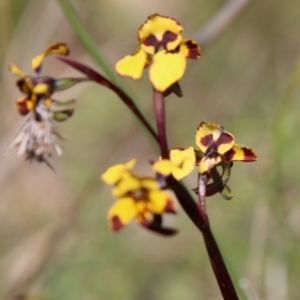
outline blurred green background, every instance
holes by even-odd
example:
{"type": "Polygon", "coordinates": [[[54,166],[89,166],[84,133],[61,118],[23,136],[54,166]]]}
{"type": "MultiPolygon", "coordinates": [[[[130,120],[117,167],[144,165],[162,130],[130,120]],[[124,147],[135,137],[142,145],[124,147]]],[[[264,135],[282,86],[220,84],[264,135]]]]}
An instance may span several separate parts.
{"type": "MultiPolygon", "coordinates": [[[[43,164],[25,162],[14,153],[4,158],[5,150],[18,131],[24,119],[17,113],[14,103],[20,94],[14,85],[15,77],[8,72],[8,64],[14,62],[31,75],[30,60],[49,44],[58,41],[67,43],[71,49],[71,57],[98,69],[83,47],[56,1],[25,0],[0,0],[0,64],[1,68],[0,95],[1,172],[0,177],[1,194],[0,209],[0,298],[5,299],[13,294],[26,293],[54,300],[92,300],[96,299],[137,300],[222,299],[210,266],[201,236],[182,210],[167,222],[181,230],[174,238],[161,238],[133,224],[118,234],[111,233],[107,227],[106,214],[114,200],[110,194],[110,188],[100,182],[99,176],[110,165],[127,161],[133,157],[140,159],[137,169],[142,175],[150,172],[148,161],[156,158],[156,152],[141,126],[113,93],[96,84],[85,83],[58,94],[55,98],[64,99],[75,97],[78,101],[74,116],[59,127],[70,138],[63,143],[64,156],[51,159],[57,170],[55,175],[43,164]]],[[[169,142],[171,147],[194,145],[194,134],[200,121],[210,121],[220,124],[235,135],[237,141],[255,149],[260,159],[256,164],[235,164],[229,184],[235,196],[231,201],[224,201],[219,194],[208,199],[208,210],[213,230],[242,299],[262,299],[275,300],[300,299],[299,281],[300,273],[300,188],[299,184],[300,140],[299,128],[300,90],[300,63],[296,64],[300,51],[300,0],[254,0],[216,40],[204,47],[201,60],[189,62],[188,69],[181,83],[184,95],[182,99],[171,96],[167,99],[167,111],[169,142]]],[[[192,38],[225,2],[220,0],[166,0],[140,1],[136,0],[86,1],[74,0],[73,3],[84,25],[111,66],[121,57],[135,51],[137,29],[151,13],[158,13],[174,17],[184,26],[186,38],[192,38]]],[[[151,90],[146,73],[140,82],[125,80],[148,118],[152,118],[151,90]]],[[[76,76],[80,74],[51,57],[45,61],[43,73],[55,77],[76,76]]],[[[196,176],[190,176],[185,183],[192,188],[196,186],[196,176]]]]}

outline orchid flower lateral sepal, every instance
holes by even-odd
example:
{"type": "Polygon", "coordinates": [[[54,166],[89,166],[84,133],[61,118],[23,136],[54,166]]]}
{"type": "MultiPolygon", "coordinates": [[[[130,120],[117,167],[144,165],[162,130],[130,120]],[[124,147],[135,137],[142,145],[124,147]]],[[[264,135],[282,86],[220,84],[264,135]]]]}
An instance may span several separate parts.
{"type": "Polygon", "coordinates": [[[179,22],[174,19],[156,14],[152,14],[139,29],[138,34],[138,41],[139,49],[132,55],[128,55],[117,62],[115,69],[119,75],[126,76],[136,80],[141,78],[144,68],[149,67],[149,79],[155,89],[160,92],[164,92],[181,79],[185,72],[186,66],[186,58],[197,59],[202,55],[200,48],[195,41],[182,38],[183,28],[179,22]]]}

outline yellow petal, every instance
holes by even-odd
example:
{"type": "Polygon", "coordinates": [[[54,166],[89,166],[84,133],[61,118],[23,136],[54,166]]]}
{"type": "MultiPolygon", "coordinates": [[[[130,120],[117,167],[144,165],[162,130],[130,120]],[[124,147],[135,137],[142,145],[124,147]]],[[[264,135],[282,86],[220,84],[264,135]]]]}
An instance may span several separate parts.
{"type": "Polygon", "coordinates": [[[125,162],[125,166],[124,164],[126,170],[131,170],[135,165],[137,160],[135,159],[133,159],[131,160],[126,163],[125,162]]]}
{"type": "Polygon", "coordinates": [[[113,231],[117,231],[128,224],[136,215],[137,211],[136,210],[135,200],[130,197],[119,198],[118,200],[111,208],[109,211],[108,216],[110,227],[113,231]]]}
{"type": "Polygon", "coordinates": [[[119,181],[115,186],[112,191],[113,196],[114,196],[118,198],[123,196],[129,193],[130,192],[135,192],[141,189],[141,180],[132,174],[128,172],[125,172],[119,181]]]}
{"type": "Polygon", "coordinates": [[[31,62],[31,66],[34,71],[38,71],[40,68],[44,59],[47,56],[43,53],[39,55],[38,55],[33,58],[31,62]]]}
{"type": "Polygon", "coordinates": [[[152,190],[161,188],[159,187],[159,183],[156,179],[152,178],[143,177],[142,179],[141,177],[140,183],[142,188],[148,190],[152,190]]]}
{"type": "Polygon", "coordinates": [[[102,173],[101,179],[106,183],[110,185],[113,185],[117,183],[127,171],[129,171],[133,168],[136,163],[136,161],[137,160],[133,159],[131,160],[125,164],[119,164],[111,167],[107,169],[107,170],[103,175],[102,173]]]}
{"type": "Polygon", "coordinates": [[[122,59],[117,62],[115,68],[116,71],[119,75],[131,77],[131,78],[136,80],[141,78],[144,68],[147,62],[147,55],[144,50],[140,49],[135,53],[136,54],[126,56],[122,59]]]}
{"type": "Polygon", "coordinates": [[[169,51],[174,50],[179,44],[182,38],[183,29],[179,22],[174,19],[156,14],[149,16],[145,23],[140,27],[138,35],[139,41],[143,46],[146,52],[153,55],[155,52],[157,45],[161,43],[163,47],[169,51]]]}
{"type": "Polygon", "coordinates": [[[174,83],[178,81],[183,75],[185,71],[186,67],[186,60],[184,56],[180,53],[168,53],[164,49],[153,56],[153,61],[150,67],[149,74],[150,80],[156,90],[163,92],[174,83]]]}
{"type": "Polygon", "coordinates": [[[149,192],[149,201],[148,206],[149,210],[156,214],[161,214],[165,212],[165,209],[167,205],[168,200],[170,200],[170,196],[164,191],[158,190],[153,190],[149,192]]]}
{"type": "Polygon", "coordinates": [[[33,110],[34,106],[33,108],[33,104],[32,101],[28,100],[26,104],[27,104],[27,109],[30,110],[28,111],[33,110]]]}
{"type": "Polygon", "coordinates": [[[179,167],[180,165],[181,167],[183,163],[187,161],[189,161],[193,163],[195,163],[195,153],[193,147],[190,147],[186,149],[174,149],[170,151],[170,159],[173,164],[179,167]]]}
{"type": "Polygon", "coordinates": [[[67,55],[69,54],[69,50],[67,44],[65,43],[55,43],[50,45],[42,52],[46,55],[53,54],[67,55]]]}
{"type": "Polygon", "coordinates": [[[170,155],[170,159],[172,163],[177,167],[173,169],[172,175],[173,175],[175,179],[180,180],[190,174],[193,170],[195,166],[196,160],[195,153],[193,147],[190,147],[184,150],[175,149],[171,150],[170,155]]]}
{"type": "Polygon", "coordinates": [[[10,72],[22,78],[25,78],[26,75],[25,74],[16,64],[10,64],[9,67],[10,72]]]}
{"type": "Polygon", "coordinates": [[[32,60],[31,64],[32,68],[34,71],[38,71],[40,68],[45,57],[50,54],[55,54],[68,55],[69,51],[69,50],[66,44],[64,43],[54,43],[56,44],[52,44],[45,49],[44,52],[39,55],[35,56],[32,60]]]}
{"type": "Polygon", "coordinates": [[[164,176],[168,176],[172,174],[176,180],[180,180],[190,174],[193,170],[195,166],[196,162],[195,152],[192,146],[185,150],[181,149],[174,149],[170,151],[170,160],[166,159],[161,159],[152,165],[153,170],[159,173],[164,176]]]}
{"type": "Polygon", "coordinates": [[[174,167],[173,163],[169,160],[165,159],[161,159],[153,164],[152,167],[154,171],[164,176],[168,176],[171,175],[174,169],[174,167]]]}
{"type": "Polygon", "coordinates": [[[38,83],[33,89],[33,93],[40,95],[48,95],[49,91],[50,91],[50,88],[48,84],[44,83],[38,83]]]}

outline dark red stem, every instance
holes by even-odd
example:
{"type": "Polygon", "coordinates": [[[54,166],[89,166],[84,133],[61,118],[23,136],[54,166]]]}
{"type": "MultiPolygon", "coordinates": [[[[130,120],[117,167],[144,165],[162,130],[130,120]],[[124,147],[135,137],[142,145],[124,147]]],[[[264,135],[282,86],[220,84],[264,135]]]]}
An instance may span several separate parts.
{"type": "Polygon", "coordinates": [[[165,100],[162,92],[160,92],[153,88],[153,98],[154,108],[157,126],[158,134],[159,146],[160,144],[162,158],[169,158],[169,153],[167,144],[165,114],[165,100]]]}
{"type": "Polygon", "coordinates": [[[88,76],[88,78],[108,88],[117,94],[123,102],[144,126],[157,142],[160,143],[157,135],[152,127],[140,111],[132,99],[121,89],[113,83],[96,71],[85,65],[73,60],[63,57],[57,58],[60,60],[84,74],[88,76]]]}
{"type": "Polygon", "coordinates": [[[176,196],[182,207],[195,225],[202,233],[213,270],[220,288],[222,295],[225,300],[239,300],[232,281],[225,264],[220,251],[212,233],[210,227],[208,218],[205,212],[198,206],[184,186],[183,186],[176,180],[170,175],[167,179],[168,187],[173,190],[176,196]]]}

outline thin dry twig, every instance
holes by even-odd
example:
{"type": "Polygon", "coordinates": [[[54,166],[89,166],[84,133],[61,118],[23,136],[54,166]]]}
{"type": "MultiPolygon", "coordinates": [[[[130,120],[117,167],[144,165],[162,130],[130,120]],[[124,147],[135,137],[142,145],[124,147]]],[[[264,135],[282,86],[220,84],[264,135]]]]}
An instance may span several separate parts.
{"type": "Polygon", "coordinates": [[[207,46],[210,42],[219,36],[236,18],[249,4],[253,2],[253,0],[230,0],[208,21],[206,25],[199,30],[194,36],[194,38],[201,47],[207,46]]]}

